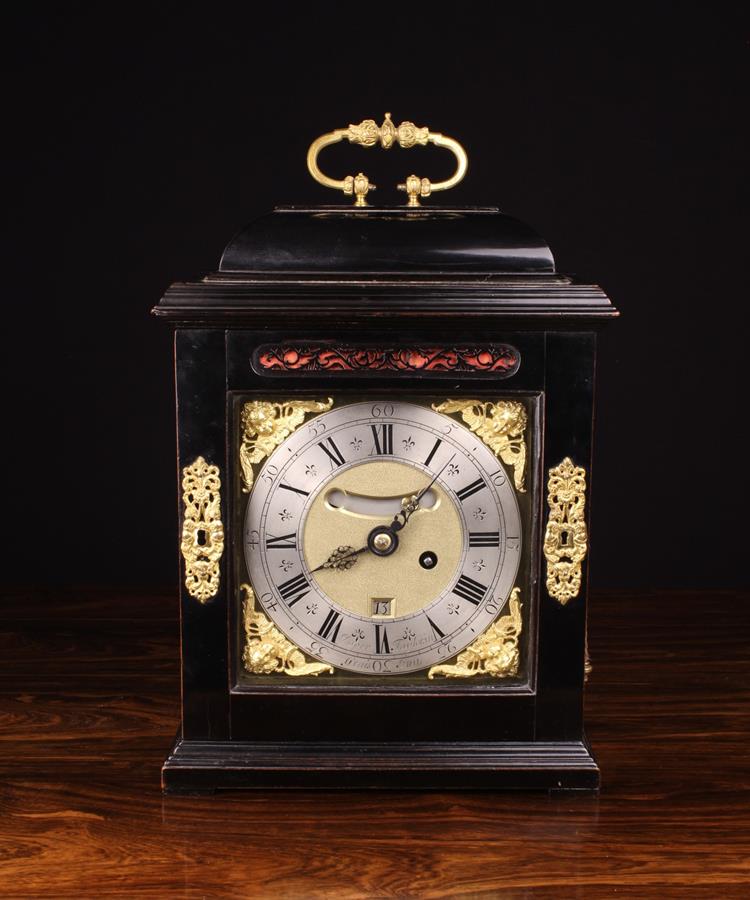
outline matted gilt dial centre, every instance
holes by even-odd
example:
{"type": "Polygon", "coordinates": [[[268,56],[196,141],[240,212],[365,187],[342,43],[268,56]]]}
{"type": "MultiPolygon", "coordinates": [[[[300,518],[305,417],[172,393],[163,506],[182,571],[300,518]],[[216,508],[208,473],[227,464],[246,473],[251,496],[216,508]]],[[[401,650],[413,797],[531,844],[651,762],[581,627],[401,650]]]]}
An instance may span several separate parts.
{"type": "Polygon", "coordinates": [[[343,543],[363,552],[357,554],[355,565],[346,570],[329,568],[314,572],[313,579],[332,601],[358,615],[371,616],[371,598],[376,595],[396,598],[398,614],[403,615],[422,609],[444,590],[457,572],[464,544],[464,528],[456,503],[440,485],[433,485],[424,505],[419,507],[397,534],[391,528],[395,516],[409,499],[430,485],[432,475],[402,461],[368,459],[332,476],[311,501],[304,523],[302,544],[305,557],[311,569],[328,559],[334,549],[343,543]],[[441,565],[428,571],[419,564],[420,555],[428,549],[439,549],[441,565]],[[331,496],[340,505],[333,506],[331,496]]]}

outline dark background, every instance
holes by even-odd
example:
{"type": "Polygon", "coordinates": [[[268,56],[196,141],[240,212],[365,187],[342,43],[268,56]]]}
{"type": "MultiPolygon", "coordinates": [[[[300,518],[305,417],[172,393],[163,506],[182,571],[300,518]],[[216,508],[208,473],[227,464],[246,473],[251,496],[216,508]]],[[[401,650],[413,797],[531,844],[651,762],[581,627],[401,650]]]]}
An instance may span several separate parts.
{"type": "MultiPolygon", "coordinates": [[[[652,4],[647,14],[609,4],[596,17],[559,7],[468,4],[453,9],[410,3],[306,7],[281,3],[261,16],[247,4],[245,18],[216,5],[161,3],[144,13],[116,12],[112,5],[67,4],[16,15],[10,21],[6,75],[10,189],[11,232],[4,304],[6,497],[5,582],[163,584],[177,579],[171,335],[148,311],[171,281],[199,276],[216,268],[223,246],[240,225],[279,202],[340,202],[307,176],[304,153],[317,134],[386,112],[459,138],[470,153],[470,175],[446,202],[496,204],[540,230],[554,250],[559,270],[602,284],[623,315],[603,333],[600,348],[591,570],[594,587],[740,586],[748,583],[745,511],[749,472],[739,422],[746,418],[746,244],[739,197],[746,152],[748,38],[732,6],[706,5],[702,16],[682,4],[652,4]]],[[[363,168],[383,187],[415,168],[435,179],[450,173],[450,157],[435,150],[379,152],[344,146],[327,151],[325,167],[336,173],[363,168]],[[418,167],[400,154],[425,153],[418,167]]],[[[403,202],[390,188],[376,194],[378,202],[403,202]]]]}

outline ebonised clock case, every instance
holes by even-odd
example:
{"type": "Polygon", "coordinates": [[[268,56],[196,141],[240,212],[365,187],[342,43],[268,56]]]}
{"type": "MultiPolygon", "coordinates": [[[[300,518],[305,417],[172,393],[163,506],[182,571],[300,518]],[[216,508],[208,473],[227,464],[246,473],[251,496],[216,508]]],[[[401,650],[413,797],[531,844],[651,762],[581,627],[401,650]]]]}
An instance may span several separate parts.
{"type": "MultiPolygon", "coordinates": [[[[539,451],[533,475],[541,487],[546,471],[570,456],[591,475],[596,331],[618,314],[601,288],[556,273],[550,248],[532,230],[492,209],[281,208],[251,224],[229,243],[218,272],[197,281],[172,285],[153,312],[174,327],[177,399],[178,473],[199,455],[216,462],[227,475],[236,468],[232,404],[235,395],[274,393],[359,395],[486,394],[539,398],[539,451]],[[485,373],[358,372],[348,377],[320,372],[273,376],[252,367],[260,347],[292,342],[332,346],[409,347],[508,344],[520,353],[518,372],[500,381],[485,373]]],[[[539,489],[533,547],[536,661],[530,689],[510,694],[486,685],[433,685],[430,690],[391,689],[379,682],[345,691],[317,684],[255,690],[238,690],[236,607],[237,591],[230,558],[237,513],[227,501],[222,510],[227,549],[220,563],[220,590],[210,603],[197,603],[181,585],[182,707],[179,735],[162,771],[165,791],[207,791],[231,787],[318,787],[595,789],[599,772],[585,740],[582,709],[587,602],[586,565],[580,595],[564,606],[546,594],[541,539],[546,514],[539,489]]]]}

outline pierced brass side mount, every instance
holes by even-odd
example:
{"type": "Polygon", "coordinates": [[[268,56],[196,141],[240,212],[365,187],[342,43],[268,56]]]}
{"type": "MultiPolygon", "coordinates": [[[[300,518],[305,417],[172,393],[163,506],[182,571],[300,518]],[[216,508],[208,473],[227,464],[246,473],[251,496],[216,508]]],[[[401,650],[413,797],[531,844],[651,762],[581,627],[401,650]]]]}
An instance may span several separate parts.
{"type": "Polygon", "coordinates": [[[359,207],[367,206],[367,194],[376,188],[362,171],[355,176],[349,175],[341,180],[328,177],[318,168],[317,157],[322,149],[345,139],[352,143],[367,147],[379,145],[386,150],[397,144],[405,149],[429,143],[448,149],[456,156],[457,166],[454,174],[446,180],[433,183],[412,173],[397,188],[407,193],[407,206],[418,208],[420,199],[428,196],[432,193],[449,189],[458,184],[465,176],[468,166],[467,154],[459,142],[452,138],[406,121],[397,126],[392,122],[390,113],[386,113],[384,121],[379,127],[373,118],[364,120],[357,125],[351,124],[346,129],[338,129],[319,136],[310,146],[307,156],[308,169],[313,178],[324,186],[343,191],[345,195],[355,197],[354,206],[359,207]]]}

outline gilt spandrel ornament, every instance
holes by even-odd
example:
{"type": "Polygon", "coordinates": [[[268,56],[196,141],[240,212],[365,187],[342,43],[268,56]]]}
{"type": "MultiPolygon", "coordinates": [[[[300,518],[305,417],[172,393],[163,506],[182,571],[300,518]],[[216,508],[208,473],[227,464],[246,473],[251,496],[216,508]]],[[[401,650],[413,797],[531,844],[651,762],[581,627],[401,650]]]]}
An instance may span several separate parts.
{"type": "Polygon", "coordinates": [[[463,420],[493,451],[506,464],[513,466],[515,487],[520,492],[525,492],[525,467],[527,455],[525,437],[527,422],[527,415],[523,405],[520,401],[504,400],[493,402],[485,402],[477,400],[455,400],[449,399],[432,407],[438,412],[449,413],[460,413],[463,420]]]}
{"type": "Polygon", "coordinates": [[[519,653],[519,639],[522,629],[520,589],[514,587],[509,600],[509,614],[500,618],[463,652],[458,655],[455,664],[445,664],[433,666],[428,672],[429,679],[439,676],[458,678],[465,678],[481,675],[487,675],[498,678],[511,677],[518,675],[520,658],[519,653]]]}
{"type": "Polygon", "coordinates": [[[303,653],[280,632],[266,616],[255,608],[255,595],[250,585],[244,584],[239,587],[244,594],[243,605],[243,616],[245,632],[245,644],[243,652],[243,663],[247,672],[258,675],[281,674],[292,676],[314,676],[333,673],[333,667],[327,664],[307,661],[303,653]]]}
{"type": "Polygon", "coordinates": [[[260,463],[277,447],[304,422],[306,414],[313,412],[318,413],[330,410],[334,401],[329,397],[327,400],[298,400],[279,403],[259,400],[248,402],[243,405],[241,416],[241,440],[239,456],[243,482],[243,492],[249,493],[254,483],[253,465],[260,463]]]}

